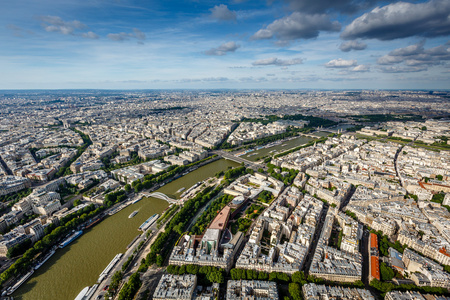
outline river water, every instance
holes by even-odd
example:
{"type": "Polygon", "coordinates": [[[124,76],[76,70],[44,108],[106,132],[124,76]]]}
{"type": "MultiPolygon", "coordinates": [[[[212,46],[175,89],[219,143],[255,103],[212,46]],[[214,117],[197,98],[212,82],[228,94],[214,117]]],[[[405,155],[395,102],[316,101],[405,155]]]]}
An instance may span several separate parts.
{"type": "MultiPolygon", "coordinates": [[[[24,284],[13,294],[14,299],[29,300],[73,300],[84,287],[95,284],[99,275],[117,253],[125,253],[127,245],[139,234],[137,229],[147,218],[156,213],[160,213],[169,205],[166,201],[155,198],[145,198],[140,201],[105,219],[100,223],[86,231],[82,236],[63,249],[58,249],[56,253],[24,284]],[[135,210],[139,210],[138,214],[129,220],[128,216],[135,210]]],[[[219,171],[238,166],[235,162],[222,159],[206,165],[180,178],[169,183],[157,190],[173,198],[178,197],[182,192],[177,193],[182,187],[187,189],[196,183],[214,175],[219,171]]]]}

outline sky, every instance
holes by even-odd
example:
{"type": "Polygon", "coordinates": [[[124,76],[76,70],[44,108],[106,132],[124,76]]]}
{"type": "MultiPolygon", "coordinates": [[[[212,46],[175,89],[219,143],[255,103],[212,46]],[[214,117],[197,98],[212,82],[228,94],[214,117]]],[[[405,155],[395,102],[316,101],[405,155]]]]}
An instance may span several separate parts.
{"type": "Polygon", "coordinates": [[[254,89],[424,89],[435,90],[450,89],[450,0],[407,1],[347,0],[234,0],[226,1],[194,0],[0,0],[0,89],[254,89]]]}

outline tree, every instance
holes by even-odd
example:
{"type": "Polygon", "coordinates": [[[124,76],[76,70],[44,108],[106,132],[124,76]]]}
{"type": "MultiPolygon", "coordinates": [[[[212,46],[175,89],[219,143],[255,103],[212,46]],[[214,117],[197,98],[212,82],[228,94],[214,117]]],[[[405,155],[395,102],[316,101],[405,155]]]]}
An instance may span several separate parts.
{"type": "Polygon", "coordinates": [[[370,282],[370,286],[371,286],[380,291],[384,293],[388,292],[394,288],[396,286],[392,283],[390,283],[386,282],[386,283],[376,280],[378,279],[374,279],[370,282]]]}
{"type": "Polygon", "coordinates": [[[129,193],[131,191],[131,187],[130,184],[126,184],[124,188],[127,193],[129,193]]]}
{"type": "Polygon", "coordinates": [[[29,249],[32,244],[31,240],[30,239],[26,239],[21,243],[16,245],[9,249],[6,256],[8,257],[6,258],[11,258],[22,254],[29,249]]]}
{"type": "Polygon", "coordinates": [[[75,207],[81,204],[82,203],[81,199],[76,199],[73,204],[75,207]]]}
{"type": "Polygon", "coordinates": [[[301,284],[305,284],[306,282],[306,278],[305,274],[301,271],[298,271],[293,274],[292,275],[292,282],[301,284]]]}
{"type": "Polygon", "coordinates": [[[184,275],[186,272],[186,267],[187,266],[184,265],[180,266],[178,273],[180,275],[184,275]]]}
{"type": "Polygon", "coordinates": [[[119,295],[119,300],[132,300],[139,289],[142,283],[140,279],[140,273],[133,273],[135,274],[131,275],[129,281],[125,284],[124,285],[119,295]]]}
{"type": "Polygon", "coordinates": [[[301,294],[301,289],[299,284],[297,283],[290,283],[289,286],[289,292],[292,299],[296,300],[300,300],[302,299],[301,294]]]}
{"type": "Polygon", "coordinates": [[[144,187],[142,183],[138,182],[140,183],[137,183],[134,187],[136,193],[140,192],[143,188],[144,187]]]}
{"type": "Polygon", "coordinates": [[[110,284],[109,291],[110,294],[115,294],[123,278],[123,276],[122,272],[118,271],[116,271],[112,277],[110,284]]]}
{"type": "Polygon", "coordinates": [[[277,279],[282,282],[289,282],[290,280],[290,279],[289,275],[288,275],[284,273],[278,272],[277,275],[277,279]]]}
{"type": "Polygon", "coordinates": [[[216,269],[206,274],[206,277],[208,281],[218,283],[222,283],[224,282],[224,278],[222,272],[216,269]]]}
{"type": "Polygon", "coordinates": [[[390,281],[395,276],[395,272],[383,262],[380,263],[380,267],[381,279],[384,281],[390,281]]]}
{"type": "Polygon", "coordinates": [[[199,269],[200,268],[196,265],[187,265],[186,269],[187,273],[195,275],[198,273],[199,269]]]}
{"type": "Polygon", "coordinates": [[[158,255],[156,260],[156,264],[159,266],[163,266],[162,265],[164,261],[164,258],[160,255],[158,255]]]}
{"type": "Polygon", "coordinates": [[[137,184],[141,182],[139,179],[134,181],[131,183],[131,186],[134,188],[137,184]]]}

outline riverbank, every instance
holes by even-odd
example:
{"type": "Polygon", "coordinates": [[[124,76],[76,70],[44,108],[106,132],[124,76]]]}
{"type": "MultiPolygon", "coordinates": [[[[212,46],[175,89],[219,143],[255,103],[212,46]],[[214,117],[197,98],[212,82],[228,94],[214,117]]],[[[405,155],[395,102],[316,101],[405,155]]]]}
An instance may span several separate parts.
{"type": "MultiPolygon", "coordinates": [[[[138,227],[149,217],[156,213],[161,214],[168,205],[166,201],[154,198],[145,198],[140,201],[125,208],[114,215],[107,217],[65,248],[58,251],[25,283],[14,293],[14,299],[25,300],[70,299],[74,299],[83,288],[91,285],[97,281],[99,275],[113,258],[116,254],[124,252],[129,244],[136,236],[138,227]],[[128,217],[135,209],[139,209],[139,214],[129,220],[128,217]],[[64,285],[64,289],[57,288],[64,285]]],[[[157,191],[170,196],[182,187],[189,188],[197,182],[213,176],[220,170],[226,171],[229,167],[234,167],[239,164],[223,159],[219,159],[194,170],[184,176],[166,184],[157,191]]]]}

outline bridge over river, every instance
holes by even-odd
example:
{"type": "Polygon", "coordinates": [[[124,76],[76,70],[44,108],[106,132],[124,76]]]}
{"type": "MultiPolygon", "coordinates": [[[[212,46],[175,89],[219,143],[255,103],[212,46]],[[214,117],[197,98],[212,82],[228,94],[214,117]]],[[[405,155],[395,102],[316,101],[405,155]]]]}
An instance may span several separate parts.
{"type": "Polygon", "coordinates": [[[170,203],[171,204],[177,203],[178,201],[178,200],[170,198],[170,197],[160,192],[155,192],[151,193],[145,192],[140,193],[146,197],[152,197],[164,200],[170,203]]]}

